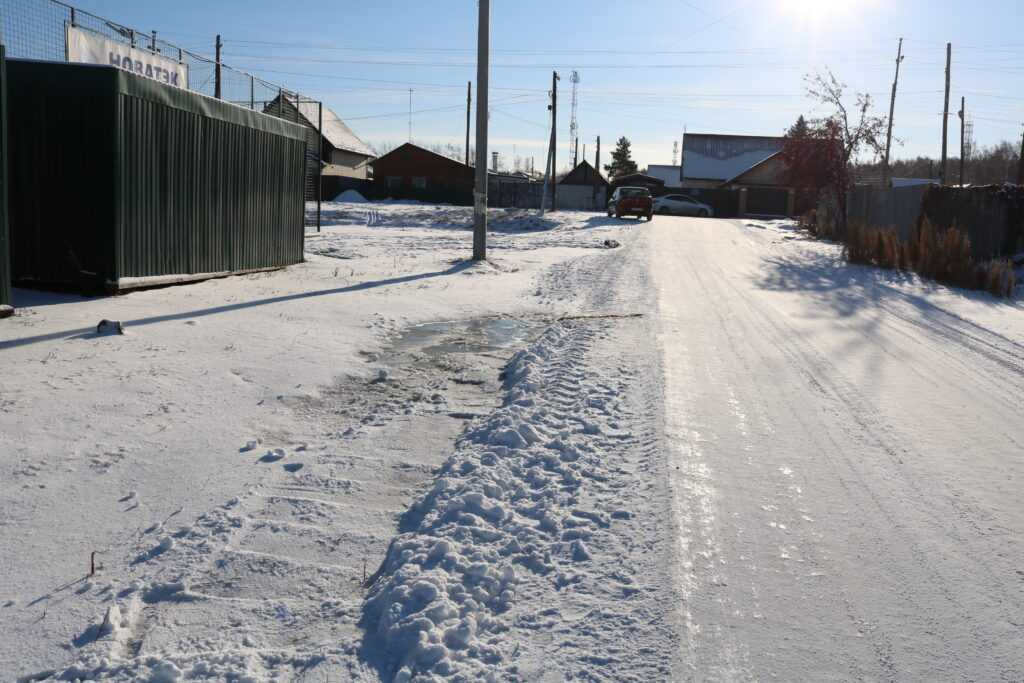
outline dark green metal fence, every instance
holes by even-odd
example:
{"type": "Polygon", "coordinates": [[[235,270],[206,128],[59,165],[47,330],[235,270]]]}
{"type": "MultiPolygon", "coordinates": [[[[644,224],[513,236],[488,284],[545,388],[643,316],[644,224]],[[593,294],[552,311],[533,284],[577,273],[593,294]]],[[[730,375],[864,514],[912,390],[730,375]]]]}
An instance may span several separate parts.
{"type": "Polygon", "coordinates": [[[6,57],[4,44],[0,41],[0,317],[7,315],[13,302],[11,288],[8,231],[7,191],[8,187],[7,176],[7,126],[6,103],[6,57]]]}
{"type": "MultiPolygon", "coordinates": [[[[266,80],[216,59],[212,28],[208,44],[191,50],[167,41],[155,31],[141,30],[95,14],[58,0],[0,0],[0,37],[7,46],[9,56],[13,58],[63,62],[68,60],[66,33],[69,27],[79,28],[94,35],[158,55],[186,66],[188,70],[188,89],[213,98],[218,92],[220,99],[251,110],[271,113],[296,122],[298,107],[319,102],[294,90],[266,80]],[[274,103],[282,100],[292,106],[274,108],[274,103]]],[[[311,142],[307,151],[306,176],[306,200],[311,203],[307,218],[307,227],[320,230],[320,189],[322,166],[320,141],[321,121],[309,119],[307,135],[311,142]]]]}
{"type": "Polygon", "coordinates": [[[169,281],[290,265],[303,260],[304,178],[306,135],[305,127],[107,67],[13,60],[9,63],[10,117],[20,134],[11,143],[13,270],[15,279],[119,290],[169,281]]]}

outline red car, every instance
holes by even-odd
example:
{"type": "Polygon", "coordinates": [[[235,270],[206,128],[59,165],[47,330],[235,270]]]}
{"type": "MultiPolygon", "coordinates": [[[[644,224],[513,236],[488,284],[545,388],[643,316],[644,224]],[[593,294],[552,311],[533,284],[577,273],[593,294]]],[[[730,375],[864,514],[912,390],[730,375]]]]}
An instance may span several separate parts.
{"type": "Polygon", "coordinates": [[[645,188],[635,187],[619,187],[614,192],[607,206],[607,215],[619,218],[628,215],[634,215],[638,217],[646,217],[649,222],[653,219],[653,200],[649,190],[645,188]]]}

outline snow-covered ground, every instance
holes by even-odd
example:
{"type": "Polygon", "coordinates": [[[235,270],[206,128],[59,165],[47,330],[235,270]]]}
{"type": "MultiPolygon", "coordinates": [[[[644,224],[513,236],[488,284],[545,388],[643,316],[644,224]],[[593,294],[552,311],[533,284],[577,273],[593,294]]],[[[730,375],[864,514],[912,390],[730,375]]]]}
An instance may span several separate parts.
{"type": "Polygon", "coordinates": [[[325,204],[326,230],[307,239],[307,263],[283,271],[99,299],[18,291],[19,316],[0,323],[0,482],[0,677],[124,680],[681,680],[1022,679],[1023,510],[1017,485],[1024,474],[1024,304],[951,290],[904,275],[842,264],[837,247],[809,240],[787,222],[658,218],[649,225],[578,213],[492,212],[491,263],[467,265],[469,209],[405,203],[325,204]],[[125,321],[125,336],[94,333],[101,317],[125,321]]]}

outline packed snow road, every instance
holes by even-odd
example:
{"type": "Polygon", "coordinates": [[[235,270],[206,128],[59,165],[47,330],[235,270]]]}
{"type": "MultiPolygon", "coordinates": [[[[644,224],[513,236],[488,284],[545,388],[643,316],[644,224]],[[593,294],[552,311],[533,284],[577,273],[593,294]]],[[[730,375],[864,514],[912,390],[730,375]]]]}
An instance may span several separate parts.
{"type": "Polygon", "coordinates": [[[1024,303],[959,292],[889,272],[845,265],[836,246],[812,240],[785,222],[658,218],[650,225],[575,213],[492,212],[491,263],[462,263],[472,218],[468,208],[384,203],[327,206],[330,229],[307,240],[307,263],[279,272],[93,300],[23,291],[19,314],[1,326],[0,453],[0,519],[0,680],[380,681],[1024,680],[1021,474],[1024,457],[1024,303]],[[94,320],[112,316],[128,323],[125,336],[94,335],[94,320]]]}
{"type": "Polygon", "coordinates": [[[1024,467],[1024,349],[1020,305],[923,285],[878,270],[843,265],[835,248],[806,240],[780,224],[659,218],[641,239],[657,288],[658,344],[663,360],[667,441],[679,527],[681,614],[685,627],[680,677],[698,680],[1021,680],[1024,675],[1024,554],[1021,547],[1024,513],[1020,489],[1024,467]]]}

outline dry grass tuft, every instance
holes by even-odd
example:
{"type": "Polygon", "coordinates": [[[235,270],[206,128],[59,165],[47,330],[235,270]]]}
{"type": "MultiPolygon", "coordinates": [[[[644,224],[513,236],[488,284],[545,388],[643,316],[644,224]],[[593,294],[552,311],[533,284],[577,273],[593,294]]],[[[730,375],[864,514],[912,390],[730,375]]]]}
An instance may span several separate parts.
{"type": "Polygon", "coordinates": [[[912,241],[903,243],[894,230],[867,226],[860,222],[851,221],[847,228],[844,249],[848,262],[873,265],[884,268],[911,271],[943,283],[970,289],[984,290],[1001,297],[1012,297],[1016,286],[1016,276],[1011,261],[1001,259],[980,263],[972,259],[970,238],[955,226],[939,231],[925,218],[912,241]]]}

